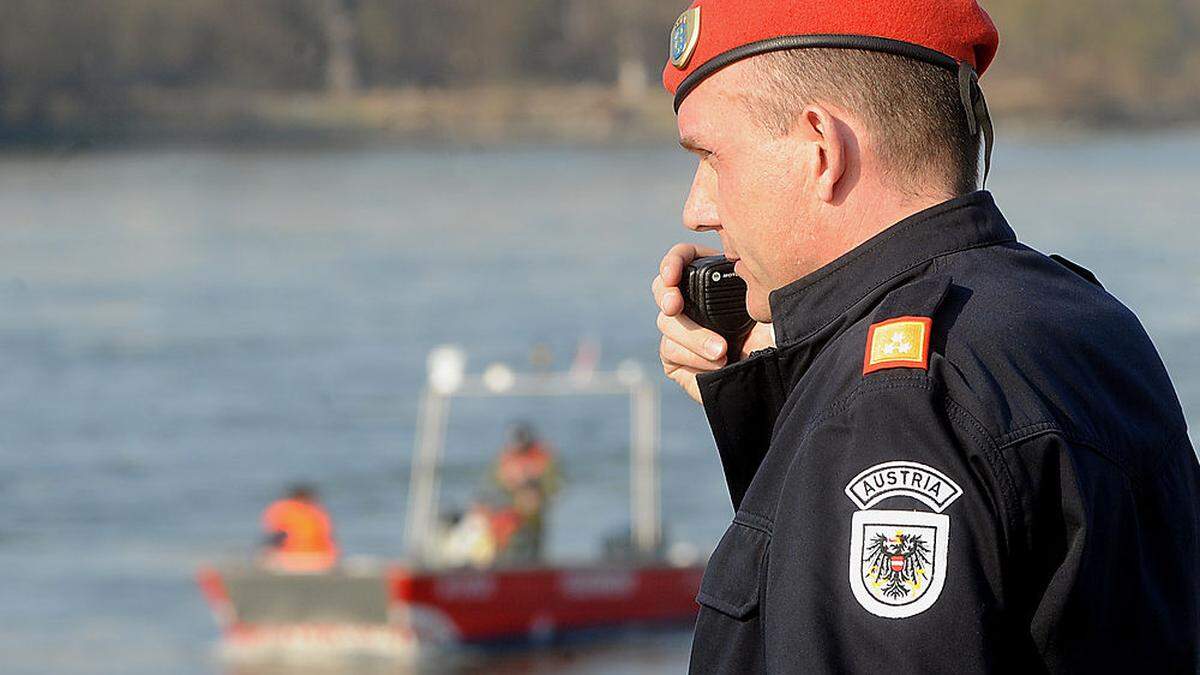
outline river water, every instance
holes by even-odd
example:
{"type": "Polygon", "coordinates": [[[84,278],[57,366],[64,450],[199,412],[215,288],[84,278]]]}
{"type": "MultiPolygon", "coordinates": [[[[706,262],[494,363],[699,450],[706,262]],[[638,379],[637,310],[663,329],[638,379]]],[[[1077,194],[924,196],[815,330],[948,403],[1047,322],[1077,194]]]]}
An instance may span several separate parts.
{"type": "MultiPolygon", "coordinates": [[[[0,157],[0,568],[0,671],[7,673],[233,673],[215,655],[216,627],[191,579],[197,563],[214,558],[248,555],[257,537],[257,515],[288,481],[305,478],[319,484],[347,553],[390,557],[400,550],[416,402],[428,349],[448,341],[468,350],[472,370],[497,360],[527,368],[532,344],[544,344],[564,367],[582,337],[601,345],[603,367],[633,358],[655,372],[656,331],[648,284],[664,248],[692,237],[677,224],[692,165],[688,156],[667,145],[637,149],[260,151],[178,149],[0,157]]],[[[1002,140],[989,186],[1024,241],[1084,264],[1139,314],[1158,345],[1193,424],[1200,409],[1200,234],[1194,207],[1200,178],[1200,134],[1179,134],[1028,141],[1002,140]]],[[[550,550],[561,559],[594,556],[603,538],[627,526],[626,402],[596,399],[585,402],[456,403],[448,439],[452,499],[479,485],[478,468],[497,447],[509,419],[530,418],[560,447],[568,483],[551,525],[550,550]]],[[[663,508],[670,538],[711,549],[732,513],[702,411],[663,382],[663,508]]],[[[504,655],[478,672],[646,673],[683,670],[689,641],[686,632],[554,651],[504,655]]]]}

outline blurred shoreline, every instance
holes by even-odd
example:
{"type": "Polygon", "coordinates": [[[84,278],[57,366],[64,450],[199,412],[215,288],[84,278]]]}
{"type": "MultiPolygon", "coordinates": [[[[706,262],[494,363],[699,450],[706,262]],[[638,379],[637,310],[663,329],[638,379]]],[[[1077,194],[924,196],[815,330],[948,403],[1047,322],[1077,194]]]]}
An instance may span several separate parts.
{"type": "MultiPolygon", "coordinates": [[[[668,140],[674,135],[674,119],[669,97],[655,86],[629,93],[605,84],[546,85],[542,84],[494,84],[455,88],[381,88],[349,93],[136,87],[100,106],[78,107],[64,101],[49,108],[49,123],[35,128],[9,128],[0,138],[0,149],[110,146],[197,142],[260,146],[279,145],[382,143],[492,147],[528,144],[616,145],[668,140]]],[[[1169,97],[1110,91],[1069,92],[1043,80],[1009,77],[984,81],[989,104],[999,127],[1005,132],[1028,136],[1162,130],[1200,127],[1200,97],[1183,87],[1169,97]]]]}

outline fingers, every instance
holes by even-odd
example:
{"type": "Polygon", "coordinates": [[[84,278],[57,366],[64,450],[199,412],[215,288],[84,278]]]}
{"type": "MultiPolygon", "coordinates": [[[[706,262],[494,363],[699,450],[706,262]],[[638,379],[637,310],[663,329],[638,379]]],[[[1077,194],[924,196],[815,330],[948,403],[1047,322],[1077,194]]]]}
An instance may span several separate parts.
{"type": "Polygon", "coordinates": [[[709,372],[717,369],[724,365],[725,359],[711,360],[693,352],[670,338],[663,336],[660,341],[660,358],[664,366],[685,367],[701,372],[709,372]]]}
{"type": "Polygon", "coordinates": [[[675,316],[679,314],[683,311],[684,305],[682,295],[676,286],[668,286],[660,275],[655,277],[652,283],[652,291],[654,295],[656,303],[661,311],[669,316],[675,316]]]}
{"type": "Polygon", "coordinates": [[[694,259],[717,254],[717,250],[706,246],[684,243],[674,245],[660,262],[659,269],[660,275],[667,286],[677,286],[682,278],[683,268],[694,259]]]}
{"type": "Polygon", "coordinates": [[[701,373],[710,372],[723,368],[727,361],[725,354],[727,346],[722,337],[697,325],[685,316],[669,316],[660,312],[658,319],[658,326],[663,335],[660,341],[660,356],[665,374],[679,385],[695,402],[702,403],[696,376],[701,373]]]}
{"type": "Polygon", "coordinates": [[[664,364],[664,371],[669,379],[677,383],[692,399],[698,403],[703,403],[698,384],[697,376],[701,371],[682,366],[675,366],[669,367],[664,364]]]}
{"type": "Polygon", "coordinates": [[[663,336],[660,341],[660,357],[666,375],[681,386],[692,399],[702,403],[696,378],[698,374],[719,369],[727,363],[727,343],[719,335],[700,326],[683,314],[684,305],[682,295],[678,288],[685,266],[696,258],[717,254],[716,249],[692,244],[678,244],[670,249],[659,264],[659,273],[652,282],[651,289],[660,310],[657,321],[658,327],[663,336]]]}
{"type": "Polygon", "coordinates": [[[659,275],[652,281],[652,291],[659,309],[668,316],[676,316],[683,312],[684,306],[682,295],[677,288],[681,280],[684,267],[694,259],[719,253],[716,249],[694,244],[677,244],[670,249],[659,264],[659,275]]]}
{"type": "Polygon", "coordinates": [[[669,316],[660,312],[656,323],[661,333],[679,346],[696,355],[713,365],[714,369],[724,366],[727,343],[721,336],[700,326],[685,315],[669,316]]]}

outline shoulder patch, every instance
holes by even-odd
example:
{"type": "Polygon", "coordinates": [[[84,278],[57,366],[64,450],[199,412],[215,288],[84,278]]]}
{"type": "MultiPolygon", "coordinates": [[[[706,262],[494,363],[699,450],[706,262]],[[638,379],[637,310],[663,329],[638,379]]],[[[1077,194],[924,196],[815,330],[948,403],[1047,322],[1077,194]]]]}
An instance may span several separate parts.
{"type": "Polygon", "coordinates": [[[930,336],[932,324],[932,319],[928,317],[904,316],[872,324],[868,331],[863,370],[864,375],[880,370],[895,368],[909,368],[928,369],[930,336]]]}
{"type": "Polygon", "coordinates": [[[962,489],[944,473],[924,464],[908,461],[890,461],[873,466],[856,475],[846,486],[845,493],[861,509],[868,509],[885,498],[902,495],[917,499],[939,513],[943,511],[963,493],[962,489]]]}
{"type": "Polygon", "coordinates": [[[950,526],[949,517],[943,514],[908,511],[868,511],[857,511],[852,516],[849,576],[853,595],[863,608],[875,616],[891,619],[904,619],[921,613],[933,605],[944,588],[947,572],[950,526]]]}
{"type": "Polygon", "coordinates": [[[962,489],[945,474],[927,465],[910,461],[891,461],[873,466],[856,475],[845,488],[846,495],[861,509],[852,513],[849,555],[849,581],[854,597],[865,610],[878,617],[893,619],[903,619],[923,612],[935,603],[945,585],[948,568],[950,516],[942,512],[962,494],[962,489]],[[897,496],[910,497],[931,508],[933,512],[910,510],[878,510],[870,508],[887,498],[897,496]]]}

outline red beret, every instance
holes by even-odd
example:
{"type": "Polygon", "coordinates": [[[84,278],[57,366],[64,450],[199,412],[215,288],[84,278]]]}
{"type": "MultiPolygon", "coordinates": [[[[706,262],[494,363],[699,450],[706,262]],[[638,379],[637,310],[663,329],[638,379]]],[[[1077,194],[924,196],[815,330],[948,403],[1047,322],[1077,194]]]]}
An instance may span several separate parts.
{"type": "Polygon", "coordinates": [[[689,92],[711,74],[737,61],[764,52],[806,47],[847,48],[893,53],[956,70],[964,63],[981,75],[994,59],[1000,37],[993,22],[976,0],[697,0],[680,16],[671,33],[671,50],[663,75],[664,87],[675,96],[676,111],[689,92]]]}

